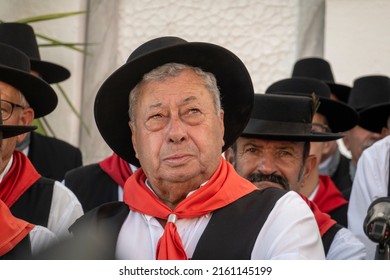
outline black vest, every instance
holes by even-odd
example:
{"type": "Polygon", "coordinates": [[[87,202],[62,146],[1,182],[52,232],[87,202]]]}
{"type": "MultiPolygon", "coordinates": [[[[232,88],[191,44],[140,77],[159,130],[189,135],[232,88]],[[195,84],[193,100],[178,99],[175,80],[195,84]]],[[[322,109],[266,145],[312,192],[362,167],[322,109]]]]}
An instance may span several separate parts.
{"type": "Polygon", "coordinates": [[[55,181],[47,178],[41,177],[24,193],[22,195],[10,208],[11,213],[16,217],[24,220],[30,223],[47,227],[48,223],[48,220],[52,202],[53,191],[54,183],[55,181]]]}
{"type": "Polygon", "coordinates": [[[65,174],[65,179],[64,183],[76,196],[80,202],[85,213],[96,207],[108,202],[118,201],[118,184],[106,173],[100,168],[99,164],[95,163],[77,168],[70,171],[65,174]]]}
{"type": "Polygon", "coordinates": [[[24,260],[31,259],[32,256],[31,247],[30,235],[28,234],[25,238],[20,241],[13,249],[4,255],[0,256],[0,260],[24,260]]]}
{"type": "MultiPolygon", "coordinates": [[[[252,250],[261,229],[268,216],[278,199],[283,196],[286,192],[276,188],[269,188],[262,190],[256,190],[229,205],[214,212],[197,245],[192,259],[250,259],[252,250]]],[[[69,230],[76,236],[72,240],[68,240],[65,244],[59,245],[62,249],[57,248],[45,254],[44,258],[65,259],[115,259],[115,249],[119,232],[129,212],[128,206],[122,202],[112,202],[100,206],[87,213],[75,222],[69,230]]],[[[138,251],[143,248],[137,248],[138,251]]]]}

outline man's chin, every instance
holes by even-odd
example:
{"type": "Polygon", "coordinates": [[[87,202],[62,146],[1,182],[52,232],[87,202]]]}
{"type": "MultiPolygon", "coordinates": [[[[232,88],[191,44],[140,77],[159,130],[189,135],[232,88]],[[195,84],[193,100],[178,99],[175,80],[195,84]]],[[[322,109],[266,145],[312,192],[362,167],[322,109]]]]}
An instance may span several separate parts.
{"type": "Polygon", "coordinates": [[[275,187],[281,189],[285,189],[282,185],[272,182],[267,181],[263,181],[261,182],[255,182],[253,183],[257,188],[262,189],[263,189],[271,187],[275,187]]]}

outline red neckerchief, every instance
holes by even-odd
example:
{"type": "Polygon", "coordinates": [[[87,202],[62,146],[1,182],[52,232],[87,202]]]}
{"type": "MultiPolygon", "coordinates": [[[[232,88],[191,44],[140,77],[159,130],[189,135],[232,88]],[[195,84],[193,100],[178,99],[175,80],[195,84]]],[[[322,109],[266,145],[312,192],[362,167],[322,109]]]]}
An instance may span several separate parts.
{"type": "Polygon", "coordinates": [[[4,255],[13,249],[23,238],[27,236],[34,226],[34,225],[27,222],[23,220],[17,218],[12,215],[9,209],[4,202],[0,199],[0,256],[4,255]]]}
{"type": "Polygon", "coordinates": [[[257,189],[256,187],[237,174],[231,164],[228,163],[222,158],[220,165],[210,179],[201,187],[178,204],[176,208],[172,210],[160,201],[156,195],[145,185],[146,176],[141,168],[136,171],[125,183],[124,196],[124,202],[128,205],[131,210],[166,220],[167,221],[164,232],[157,245],[156,259],[175,260],[188,259],[175,224],[175,219],[188,218],[193,218],[205,215],[229,204],[257,189]]]}
{"type": "Polygon", "coordinates": [[[127,162],[114,153],[114,154],[99,162],[99,165],[102,169],[105,172],[120,186],[123,188],[124,185],[128,177],[129,177],[133,174],[127,162]]]}
{"type": "Polygon", "coordinates": [[[0,199],[10,208],[18,198],[36,182],[41,176],[36,170],[33,166],[29,159],[24,154],[20,152],[15,150],[13,154],[13,160],[12,165],[10,169],[0,183],[0,199]]]}
{"type": "Polygon", "coordinates": [[[335,223],[336,225],[336,221],[332,219],[329,215],[321,211],[315,203],[311,201],[306,197],[304,195],[300,194],[300,195],[305,201],[308,205],[312,211],[316,220],[320,232],[321,238],[335,223]]]}
{"type": "Polygon", "coordinates": [[[313,200],[317,204],[319,208],[322,212],[329,213],[334,210],[348,203],[348,201],[343,197],[341,192],[337,188],[329,176],[325,175],[320,175],[319,187],[317,192],[313,200]]]}

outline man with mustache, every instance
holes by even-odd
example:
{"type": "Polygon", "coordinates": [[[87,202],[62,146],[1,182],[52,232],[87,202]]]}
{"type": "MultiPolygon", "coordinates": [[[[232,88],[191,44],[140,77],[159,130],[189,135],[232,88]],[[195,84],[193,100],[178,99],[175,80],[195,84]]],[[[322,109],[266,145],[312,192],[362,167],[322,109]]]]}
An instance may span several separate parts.
{"type": "Polygon", "coordinates": [[[306,182],[316,164],[316,156],[309,154],[310,148],[310,142],[327,141],[335,140],[343,136],[341,134],[326,132],[312,132],[312,118],[315,107],[311,98],[303,96],[299,96],[272,94],[256,94],[251,119],[241,135],[236,141],[225,153],[226,159],[233,164],[238,173],[261,189],[273,187],[297,191],[305,199],[315,214],[322,238],[327,259],[365,259],[365,246],[347,229],[339,225],[327,215],[321,212],[316,205],[305,198],[302,194],[305,190],[306,182]]]}

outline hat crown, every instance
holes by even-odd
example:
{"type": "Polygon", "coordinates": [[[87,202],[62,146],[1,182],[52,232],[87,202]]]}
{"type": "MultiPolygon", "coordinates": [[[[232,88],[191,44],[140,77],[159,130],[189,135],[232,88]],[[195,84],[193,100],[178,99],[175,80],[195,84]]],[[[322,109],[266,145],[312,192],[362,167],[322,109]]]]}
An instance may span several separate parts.
{"type": "Polygon", "coordinates": [[[128,62],[139,57],[151,52],[157,51],[158,50],[164,48],[181,44],[187,43],[187,41],[181,38],[172,36],[164,36],[166,37],[161,37],[155,38],[144,43],[135,49],[130,55],[127,61],[128,62]]]}
{"type": "Polygon", "coordinates": [[[372,76],[367,76],[361,77],[355,80],[349,96],[348,104],[352,107],[359,111],[363,110],[363,109],[376,104],[390,102],[390,78],[386,76],[378,75],[374,75],[372,76]]]}
{"type": "Polygon", "coordinates": [[[252,119],[257,119],[281,122],[311,124],[312,119],[313,115],[312,106],[312,98],[305,96],[283,95],[273,94],[255,94],[254,101],[254,105],[251,116],[252,119]]]}
{"type": "Polygon", "coordinates": [[[333,73],[329,62],[321,58],[316,58],[305,58],[297,61],[294,66],[292,73],[292,77],[305,77],[317,79],[327,82],[334,82],[333,73]]]}
{"type": "Polygon", "coordinates": [[[35,34],[33,29],[30,25],[22,23],[0,23],[0,42],[10,45],[20,50],[26,54],[30,59],[40,60],[40,55],[38,45],[35,34]]]}
{"type": "Polygon", "coordinates": [[[315,94],[319,97],[326,98],[330,98],[331,94],[330,89],[325,83],[319,80],[310,78],[303,78],[296,77],[280,80],[272,84],[266,89],[266,93],[273,93],[277,92],[294,93],[300,95],[310,95],[315,94]]]}
{"type": "Polygon", "coordinates": [[[22,71],[29,74],[30,72],[30,61],[28,57],[24,53],[13,47],[12,46],[0,43],[0,67],[12,68],[13,69],[17,70],[22,71]]]}

